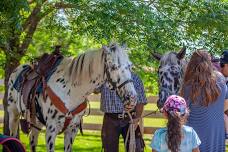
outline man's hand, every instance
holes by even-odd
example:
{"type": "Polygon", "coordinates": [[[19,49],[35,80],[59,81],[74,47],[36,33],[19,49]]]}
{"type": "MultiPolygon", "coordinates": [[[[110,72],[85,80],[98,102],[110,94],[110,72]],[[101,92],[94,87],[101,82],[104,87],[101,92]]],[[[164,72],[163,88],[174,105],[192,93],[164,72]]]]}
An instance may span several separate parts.
{"type": "Polygon", "coordinates": [[[124,105],[124,110],[127,111],[131,112],[131,111],[135,109],[135,104],[128,104],[124,105]]]}

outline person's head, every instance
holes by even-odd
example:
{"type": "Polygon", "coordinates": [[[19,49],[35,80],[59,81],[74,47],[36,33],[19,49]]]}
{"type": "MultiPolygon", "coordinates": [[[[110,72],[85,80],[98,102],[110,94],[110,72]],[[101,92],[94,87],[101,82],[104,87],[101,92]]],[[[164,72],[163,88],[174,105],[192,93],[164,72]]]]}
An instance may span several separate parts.
{"type": "Polygon", "coordinates": [[[216,100],[220,93],[218,86],[216,84],[216,77],[217,77],[212,65],[211,58],[210,54],[206,51],[201,49],[194,52],[187,66],[186,72],[185,73],[183,82],[183,86],[181,90],[181,95],[184,96],[184,90],[186,86],[190,86],[190,93],[189,97],[193,103],[194,103],[199,100],[199,96],[203,95],[203,96],[200,102],[201,105],[208,106],[208,105],[216,100]]]}
{"type": "Polygon", "coordinates": [[[219,71],[220,73],[221,69],[220,64],[220,59],[212,55],[211,56],[211,60],[214,70],[219,71]]]}
{"type": "Polygon", "coordinates": [[[169,96],[164,104],[162,111],[167,119],[168,119],[167,128],[167,144],[169,149],[173,152],[177,152],[179,151],[179,147],[181,143],[182,134],[181,131],[182,126],[186,121],[188,114],[189,116],[189,111],[187,107],[185,99],[179,96],[175,95],[170,95],[172,96],[169,96]]]}
{"type": "Polygon", "coordinates": [[[220,58],[220,62],[221,72],[225,77],[228,77],[228,50],[225,50],[222,54],[220,58]]]}

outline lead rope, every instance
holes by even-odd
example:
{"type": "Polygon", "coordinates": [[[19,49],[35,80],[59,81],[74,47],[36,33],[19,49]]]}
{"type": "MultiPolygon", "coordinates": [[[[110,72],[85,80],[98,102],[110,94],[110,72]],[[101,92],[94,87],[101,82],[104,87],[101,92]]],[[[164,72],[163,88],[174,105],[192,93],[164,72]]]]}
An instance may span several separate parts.
{"type": "MultiPolygon", "coordinates": [[[[133,119],[129,111],[125,112],[123,112],[123,114],[124,116],[124,113],[127,113],[130,119],[130,123],[127,133],[125,141],[125,152],[129,152],[135,152],[136,148],[136,144],[135,133],[135,129],[136,129],[134,124],[133,119]],[[127,150],[127,144],[129,136],[130,136],[129,143],[129,147],[128,151],[127,150]]],[[[141,119],[152,114],[155,114],[160,110],[158,109],[145,115],[139,118],[141,119]]]]}
{"type": "Polygon", "coordinates": [[[130,119],[130,122],[126,137],[125,142],[125,151],[127,152],[127,147],[128,137],[129,139],[129,147],[128,152],[135,152],[136,147],[135,134],[135,127],[132,116],[131,115],[129,111],[127,111],[127,113],[130,119]]]}

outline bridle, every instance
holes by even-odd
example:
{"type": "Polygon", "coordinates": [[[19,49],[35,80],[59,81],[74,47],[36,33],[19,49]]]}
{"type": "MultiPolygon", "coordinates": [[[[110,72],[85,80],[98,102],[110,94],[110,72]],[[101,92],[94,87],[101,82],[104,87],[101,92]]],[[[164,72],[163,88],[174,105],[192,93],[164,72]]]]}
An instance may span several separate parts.
{"type": "Polygon", "coordinates": [[[133,80],[132,79],[128,79],[122,83],[118,86],[117,87],[117,82],[113,82],[113,81],[110,76],[110,71],[109,73],[106,63],[105,65],[105,73],[107,77],[107,80],[112,86],[113,87],[112,90],[120,89],[124,86],[129,83],[133,83],[133,80]]]}
{"type": "Polygon", "coordinates": [[[105,55],[104,58],[105,65],[104,68],[104,74],[105,72],[107,82],[108,82],[112,85],[112,89],[110,90],[116,90],[116,93],[122,100],[123,101],[124,101],[128,98],[124,97],[121,97],[118,91],[117,90],[118,88],[119,90],[127,84],[129,83],[133,83],[133,80],[132,79],[128,79],[119,85],[117,87],[117,82],[114,82],[111,78],[110,73],[108,69],[106,57],[108,55],[105,55]]]}

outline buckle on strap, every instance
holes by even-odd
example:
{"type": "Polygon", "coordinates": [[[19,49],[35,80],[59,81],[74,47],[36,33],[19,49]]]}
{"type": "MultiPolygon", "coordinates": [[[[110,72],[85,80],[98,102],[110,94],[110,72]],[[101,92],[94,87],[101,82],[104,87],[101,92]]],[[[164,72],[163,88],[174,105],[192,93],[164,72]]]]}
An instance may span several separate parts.
{"type": "Polygon", "coordinates": [[[124,119],[125,115],[125,113],[121,113],[123,114],[119,114],[117,115],[118,119],[124,119]]]}
{"type": "Polygon", "coordinates": [[[72,119],[73,118],[73,114],[70,112],[69,112],[65,115],[66,119],[72,119]]]}
{"type": "MultiPolygon", "coordinates": [[[[124,119],[129,117],[127,113],[122,113],[117,115],[118,119],[124,119]]],[[[136,116],[136,112],[131,112],[131,114],[130,112],[131,116],[136,116]]]]}

